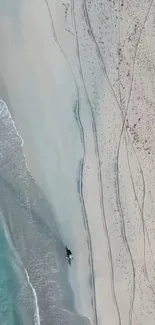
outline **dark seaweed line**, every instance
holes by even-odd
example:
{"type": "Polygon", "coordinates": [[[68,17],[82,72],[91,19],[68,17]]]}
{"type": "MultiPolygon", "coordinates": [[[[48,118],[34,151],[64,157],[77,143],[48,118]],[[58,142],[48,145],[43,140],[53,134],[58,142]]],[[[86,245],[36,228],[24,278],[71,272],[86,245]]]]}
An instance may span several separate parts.
{"type": "MultiPolygon", "coordinates": [[[[141,36],[142,32],[144,27],[151,8],[153,1],[154,0],[152,0],[149,7],[146,15],[144,21],[138,40],[136,46],[135,54],[134,58],[132,75],[131,86],[130,88],[128,101],[123,123],[121,132],[120,136],[120,140],[118,146],[117,154],[117,158],[116,162],[117,166],[116,171],[117,169],[117,187],[119,187],[118,165],[119,155],[121,140],[123,134],[125,123],[126,117],[128,110],[131,94],[132,90],[134,73],[135,63],[137,50],[138,46],[141,36]]],[[[104,61],[100,51],[100,49],[93,33],[89,18],[87,9],[86,0],[83,0],[83,5],[85,13],[85,19],[87,24],[89,28],[89,31],[94,42],[95,43],[98,56],[100,59],[103,65],[103,71],[105,74],[109,83],[111,89],[116,102],[121,110],[122,112],[122,109],[118,101],[115,93],[107,73],[104,61]]],[[[127,246],[129,249],[129,253],[133,270],[133,290],[135,291],[135,269],[131,252],[129,246],[127,246]]],[[[132,321],[132,316],[134,301],[135,292],[134,291],[133,293],[130,310],[129,314],[130,324],[132,321]]],[[[121,211],[122,209],[121,215],[124,217],[122,214],[123,212],[122,208],[121,211]]],[[[120,203],[120,208],[121,206],[121,201],[120,203]]],[[[120,195],[119,190],[118,193],[120,195]]],[[[119,199],[120,201],[120,196],[119,199]]]]}
{"type": "Polygon", "coordinates": [[[49,14],[51,23],[51,27],[55,41],[58,45],[67,63],[74,81],[77,93],[77,97],[76,106],[74,112],[76,121],[79,128],[80,135],[83,148],[83,157],[80,161],[79,166],[79,176],[77,182],[79,197],[81,205],[83,218],[85,227],[86,229],[87,236],[87,240],[90,257],[90,269],[92,280],[92,291],[93,305],[95,317],[95,321],[96,325],[98,325],[97,309],[95,281],[93,256],[91,235],[89,225],[87,213],[86,211],[84,198],[83,191],[83,173],[84,169],[85,161],[86,148],[84,131],[80,116],[80,111],[79,107],[80,99],[78,86],[71,66],[65,53],[61,46],[56,34],[51,11],[48,1],[49,0],[45,0],[49,14]]]}
{"type": "MultiPolygon", "coordinates": [[[[79,47],[78,37],[74,10],[73,11],[73,17],[76,35],[77,43],[77,54],[79,63],[79,67],[80,73],[84,88],[86,97],[91,114],[92,118],[92,126],[94,139],[95,151],[97,161],[98,173],[99,188],[100,194],[100,204],[102,213],[103,221],[103,226],[104,228],[109,250],[108,254],[110,266],[111,276],[111,283],[113,298],[116,308],[118,316],[119,321],[119,325],[121,325],[121,321],[120,314],[117,301],[116,296],[114,285],[114,278],[113,263],[111,247],[110,241],[105,214],[103,198],[103,190],[102,181],[101,166],[99,150],[98,143],[97,132],[94,114],[93,111],[86,87],[83,75],[82,69],[80,56],[79,47]]],[[[73,4],[74,4],[74,0],[73,0],[73,4]]]]}

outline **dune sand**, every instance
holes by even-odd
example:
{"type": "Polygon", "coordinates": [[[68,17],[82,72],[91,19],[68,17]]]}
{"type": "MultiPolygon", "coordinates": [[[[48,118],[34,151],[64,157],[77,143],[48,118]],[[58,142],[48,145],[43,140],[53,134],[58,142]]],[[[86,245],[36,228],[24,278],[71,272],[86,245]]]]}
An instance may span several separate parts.
{"type": "Polygon", "coordinates": [[[0,42],[1,46],[0,57],[0,97],[7,102],[19,133],[24,140],[24,149],[29,169],[55,211],[63,240],[73,251],[76,257],[69,273],[71,286],[74,292],[77,311],[90,318],[93,323],[117,325],[134,324],[154,324],[155,316],[155,281],[154,277],[155,261],[154,180],[155,176],[154,107],[154,59],[155,55],[154,14],[154,1],[102,1],[95,3],[91,1],[46,1],[40,0],[28,1],[16,0],[13,5],[10,0],[0,0],[0,42]]]}

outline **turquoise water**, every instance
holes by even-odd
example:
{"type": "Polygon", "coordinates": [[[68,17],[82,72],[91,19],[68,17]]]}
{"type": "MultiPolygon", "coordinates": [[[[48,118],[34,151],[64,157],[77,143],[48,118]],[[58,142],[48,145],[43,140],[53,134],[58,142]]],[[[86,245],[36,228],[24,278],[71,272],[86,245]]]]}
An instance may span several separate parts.
{"type": "Polygon", "coordinates": [[[0,223],[0,325],[17,325],[21,324],[19,311],[18,310],[18,301],[19,285],[13,264],[13,254],[6,238],[4,229],[0,223]]]}

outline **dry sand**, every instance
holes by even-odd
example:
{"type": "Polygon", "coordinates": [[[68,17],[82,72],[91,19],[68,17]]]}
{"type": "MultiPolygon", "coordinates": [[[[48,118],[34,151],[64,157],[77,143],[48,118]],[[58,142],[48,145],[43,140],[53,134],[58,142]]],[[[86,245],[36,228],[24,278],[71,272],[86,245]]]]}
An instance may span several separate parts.
{"type": "Polygon", "coordinates": [[[74,291],[77,310],[99,324],[122,325],[153,325],[155,320],[155,223],[154,216],[155,142],[154,127],[155,119],[154,88],[154,61],[155,53],[154,12],[154,1],[102,1],[94,4],[90,1],[68,1],[64,2],[51,0],[16,1],[11,6],[11,0],[0,0],[0,66],[1,80],[0,97],[9,102],[11,113],[19,132],[24,140],[24,148],[29,169],[37,182],[43,190],[50,204],[54,206],[63,239],[73,251],[76,257],[70,272],[70,282],[74,291]]]}

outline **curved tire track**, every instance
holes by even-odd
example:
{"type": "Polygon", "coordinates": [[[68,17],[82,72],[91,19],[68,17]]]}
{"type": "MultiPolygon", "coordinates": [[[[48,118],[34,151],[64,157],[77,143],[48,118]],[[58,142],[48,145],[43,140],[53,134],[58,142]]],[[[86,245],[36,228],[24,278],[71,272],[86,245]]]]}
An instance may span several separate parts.
{"type": "Polygon", "coordinates": [[[94,311],[95,323],[97,325],[98,325],[97,309],[95,281],[93,256],[91,235],[89,225],[85,204],[83,192],[83,176],[85,161],[86,151],[86,147],[85,136],[83,127],[80,116],[80,98],[78,85],[73,72],[72,68],[64,51],[61,46],[56,34],[51,10],[49,5],[48,0],[44,0],[46,4],[48,11],[51,23],[51,27],[55,41],[57,44],[66,61],[74,81],[77,94],[77,99],[75,105],[74,112],[76,121],[79,129],[81,141],[81,143],[83,147],[83,156],[80,161],[79,164],[79,170],[77,182],[78,193],[81,206],[84,223],[87,235],[87,240],[89,253],[90,257],[89,260],[91,276],[92,284],[92,303],[94,311]]]}
{"type": "MultiPolygon", "coordinates": [[[[141,38],[142,32],[144,28],[146,22],[152,5],[153,4],[153,0],[151,0],[150,4],[143,23],[138,39],[136,46],[135,51],[133,62],[133,66],[132,73],[131,83],[129,91],[129,96],[128,98],[126,110],[124,116],[122,116],[122,127],[120,135],[120,137],[117,150],[116,161],[116,179],[117,189],[116,187],[117,195],[118,209],[119,209],[122,221],[121,231],[122,233],[122,237],[123,239],[129,254],[131,262],[133,274],[133,291],[132,298],[130,303],[129,318],[129,324],[132,324],[132,318],[134,301],[135,293],[135,268],[132,255],[131,253],[130,246],[129,246],[126,234],[124,218],[123,211],[121,203],[120,195],[119,182],[119,175],[118,166],[120,150],[121,142],[124,131],[124,129],[126,118],[128,111],[130,101],[132,90],[134,77],[134,73],[136,58],[138,46],[141,38]]],[[[97,42],[95,38],[89,18],[87,7],[86,0],[83,0],[83,11],[86,23],[88,25],[89,29],[89,33],[96,47],[96,51],[99,58],[103,66],[103,73],[105,74],[107,79],[110,86],[110,88],[118,106],[122,114],[122,108],[119,102],[115,93],[108,75],[106,69],[104,61],[97,42]]],[[[145,196],[144,194],[143,201],[143,210],[144,208],[144,204],[145,196]]]]}
{"type": "Polygon", "coordinates": [[[101,163],[100,158],[98,141],[96,124],[94,115],[93,110],[90,99],[88,95],[82,70],[79,47],[78,35],[77,30],[75,17],[74,6],[74,0],[72,0],[73,6],[73,15],[74,25],[77,43],[77,53],[79,64],[79,69],[84,88],[85,93],[87,101],[90,111],[92,119],[92,125],[94,141],[96,158],[97,162],[98,176],[99,187],[100,195],[100,204],[102,213],[103,227],[104,228],[109,250],[108,254],[110,267],[111,277],[111,284],[113,299],[117,312],[119,325],[121,325],[121,318],[117,300],[116,295],[114,283],[114,277],[113,262],[111,246],[110,241],[107,224],[105,213],[103,198],[103,187],[102,182],[101,163]]]}
{"type": "Polygon", "coordinates": [[[79,102],[78,100],[75,112],[76,119],[79,127],[81,137],[81,141],[83,145],[83,157],[80,161],[79,166],[79,171],[77,183],[79,196],[83,217],[85,228],[86,228],[87,236],[88,247],[90,255],[90,259],[89,261],[91,273],[92,287],[93,293],[92,298],[92,305],[94,310],[95,320],[95,324],[98,325],[97,307],[96,296],[95,280],[94,269],[93,255],[92,244],[91,235],[89,225],[88,218],[86,210],[83,192],[83,175],[85,162],[86,152],[85,139],[84,130],[81,121],[79,111],[79,102]]]}
{"type": "MultiPolygon", "coordinates": [[[[154,260],[148,232],[145,222],[144,217],[144,208],[146,191],[145,188],[145,181],[143,171],[140,164],[139,160],[132,142],[131,141],[128,131],[124,130],[125,142],[126,151],[127,155],[128,166],[131,180],[134,194],[139,210],[141,218],[142,225],[143,241],[144,249],[143,253],[144,265],[144,272],[149,284],[151,290],[154,296],[155,296],[155,292],[152,285],[148,275],[147,269],[146,256],[145,254],[146,250],[146,236],[148,237],[147,238],[152,259],[154,265],[154,260]],[[137,196],[135,187],[132,173],[129,160],[129,157],[127,145],[126,132],[128,137],[128,138],[136,158],[139,167],[143,185],[142,194],[142,205],[140,208],[140,204],[137,196]]],[[[132,76],[130,89],[128,101],[126,110],[125,114],[127,116],[131,96],[133,83],[134,75],[135,62],[136,60],[136,55],[140,39],[141,39],[142,32],[145,26],[151,7],[153,3],[153,0],[151,0],[141,29],[136,46],[134,58],[132,76]]],[[[126,116],[125,117],[121,106],[120,104],[120,107],[122,116],[122,120],[124,121],[126,120],[126,116]]],[[[120,103],[121,101],[121,94],[120,96],[120,103]]]]}

